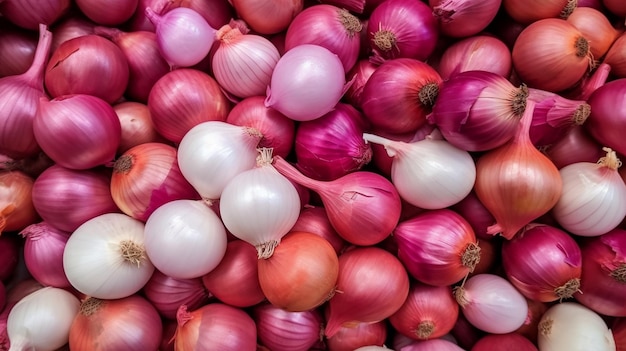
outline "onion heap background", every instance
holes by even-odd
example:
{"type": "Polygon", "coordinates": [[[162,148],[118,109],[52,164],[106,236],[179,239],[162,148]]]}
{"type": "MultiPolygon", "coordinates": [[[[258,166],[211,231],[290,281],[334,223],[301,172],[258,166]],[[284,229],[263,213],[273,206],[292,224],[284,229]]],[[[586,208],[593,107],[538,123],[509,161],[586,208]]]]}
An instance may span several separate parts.
{"type": "Polygon", "coordinates": [[[626,3],[622,0],[278,0],[0,0],[0,350],[164,350],[334,350],[540,350],[626,351],[626,173],[621,161],[626,158],[626,33],[626,3]]]}

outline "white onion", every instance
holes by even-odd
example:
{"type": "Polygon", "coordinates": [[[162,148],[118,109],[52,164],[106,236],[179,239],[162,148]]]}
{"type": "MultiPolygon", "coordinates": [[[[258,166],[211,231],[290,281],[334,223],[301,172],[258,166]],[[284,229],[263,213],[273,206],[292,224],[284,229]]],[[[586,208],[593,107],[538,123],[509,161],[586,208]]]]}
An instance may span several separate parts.
{"type": "Polygon", "coordinates": [[[605,148],[607,156],[600,159],[598,163],[586,162],[573,163],[559,170],[563,183],[563,191],[559,200],[553,209],[554,218],[564,229],[573,234],[589,237],[598,236],[606,233],[618,226],[626,215],[626,185],[617,171],[621,163],[611,149],[605,148]]]}
{"type": "Polygon", "coordinates": [[[279,244],[280,240],[293,226],[297,220],[300,212],[300,198],[294,185],[271,165],[271,149],[262,148],[258,166],[250,170],[242,172],[231,180],[225,188],[220,199],[220,214],[225,227],[235,236],[257,247],[259,258],[269,258],[273,253],[274,247],[279,244]]]}
{"type": "Polygon", "coordinates": [[[120,213],[108,213],[90,219],[77,228],[70,236],[65,248],[63,258],[63,266],[68,279],[74,288],[85,295],[102,299],[115,299],[129,296],[137,292],[147,283],[155,269],[145,253],[144,244],[144,223],[120,213]]]}
{"type": "Polygon", "coordinates": [[[41,351],[49,351],[56,350],[69,342],[69,332],[74,319],[79,310],[80,302],[73,294],[60,288],[44,287],[22,298],[10,311],[7,322],[7,331],[10,343],[10,351],[34,350],[41,351]]]}
{"type": "Polygon", "coordinates": [[[474,186],[476,175],[475,163],[468,151],[459,149],[446,141],[429,138],[412,142],[393,141],[379,136],[365,133],[362,137],[367,141],[377,143],[384,146],[389,156],[393,158],[391,172],[391,179],[401,197],[410,204],[423,209],[442,209],[458,203],[468,195],[474,186]]]}
{"type": "Polygon", "coordinates": [[[219,217],[203,201],[189,200],[175,200],[161,206],[150,215],[145,226],[145,248],[150,260],[159,271],[168,276],[178,279],[188,279],[200,277],[212,271],[221,261],[226,251],[227,241],[226,231],[219,217]]]}
{"type": "Polygon", "coordinates": [[[590,309],[577,303],[567,302],[555,305],[549,308],[543,315],[539,323],[538,346],[539,351],[615,351],[616,347],[613,336],[602,317],[590,309]]]}
{"type": "Polygon", "coordinates": [[[492,274],[479,274],[469,278],[462,287],[455,290],[455,295],[457,302],[461,305],[463,314],[470,323],[477,328],[486,332],[496,334],[505,334],[516,330],[523,325],[527,317],[528,309],[528,305],[523,295],[507,280],[499,276],[492,274]]]}
{"type": "Polygon", "coordinates": [[[196,125],[184,135],[178,147],[177,159],[181,172],[186,179],[204,199],[211,200],[219,199],[224,188],[231,179],[242,171],[251,169],[255,167],[257,154],[256,147],[262,136],[256,129],[242,126],[238,126],[220,121],[208,121],[196,125]]]}

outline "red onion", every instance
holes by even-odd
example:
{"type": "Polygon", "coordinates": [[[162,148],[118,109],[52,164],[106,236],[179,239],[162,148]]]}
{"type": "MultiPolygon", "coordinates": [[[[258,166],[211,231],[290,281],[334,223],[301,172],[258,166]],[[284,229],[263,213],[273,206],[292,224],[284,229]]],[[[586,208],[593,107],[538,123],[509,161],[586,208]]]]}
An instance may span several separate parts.
{"type": "Polygon", "coordinates": [[[360,33],[363,27],[361,21],[344,8],[326,4],[321,4],[308,7],[298,14],[292,21],[287,29],[285,43],[285,50],[289,50],[296,46],[304,44],[313,44],[322,46],[334,53],[339,57],[343,65],[344,71],[348,72],[355,64],[359,55],[360,45],[360,33]]]}
{"type": "Polygon", "coordinates": [[[156,40],[156,35],[152,32],[143,31],[125,32],[115,28],[95,27],[94,30],[95,34],[108,38],[118,46],[128,62],[129,74],[128,84],[125,90],[125,94],[128,98],[138,102],[146,103],[151,89],[158,79],[170,71],[167,63],[159,53],[156,40]]]}
{"type": "Polygon", "coordinates": [[[480,338],[486,334],[486,333],[478,329],[472,325],[462,313],[460,313],[453,329],[450,334],[457,340],[458,345],[466,349],[470,349],[480,338]]]}
{"type": "Polygon", "coordinates": [[[452,44],[446,48],[437,67],[437,69],[442,79],[446,80],[455,75],[462,72],[476,70],[492,72],[500,75],[504,77],[509,77],[512,69],[511,55],[509,49],[503,41],[492,36],[486,35],[476,35],[461,40],[452,44]]]}
{"type": "Polygon", "coordinates": [[[261,34],[275,34],[288,28],[294,17],[303,10],[304,3],[303,0],[282,0],[278,1],[250,0],[231,0],[230,2],[239,16],[249,25],[252,30],[261,34]]]}
{"type": "Polygon", "coordinates": [[[334,248],[337,254],[341,253],[347,245],[346,243],[339,235],[332,226],[325,209],[322,207],[318,207],[307,205],[302,209],[296,222],[290,231],[308,232],[319,235],[327,240],[334,248]]]}
{"type": "Polygon", "coordinates": [[[320,196],[331,223],[339,235],[347,241],[356,245],[373,245],[384,240],[396,226],[400,216],[401,208],[400,198],[393,184],[381,175],[367,171],[356,171],[332,181],[319,181],[306,177],[281,157],[277,156],[274,159],[274,167],[282,174],[292,181],[313,190],[320,196]]]}
{"type": "Polygon", "coordinates": [[[40,101],[39,108],[33,123],[33,130],[38,143],[46,154],[59,165],[72,169],[88,169],[98,166],[107,164],[113,161],[121,138],[121,124],[111,105],[96,96],[83,94],[61,95],[49,101],[43,97],[40,101]]]}
{"type": "Polygon", "coordinates": [[[502,4],[504,9],[515,21],[526,24],[532,23],[539,20],[549,18],[566,18],[576,7],[576,1],[568,0],[534,0],[530,1],[514,0],[503,0],[502,4]]]}
{"type": "Polygon", "coordinates": [[[270,40],[258,35],[248,34],[247,29],[243,30],[234,23],[222,26],[215,35],[218,42],[217,47],[213,53],[211,65],[214,77],[224,90],[240,98],[263,95],[269,83],[274,69],[280,57],[278,50],[270,40]]]}
{"type": "Polygon", "coordinates": [[[22,28],[31,30],[35,30],[42,24],[48,26],[56,22],[61,16],[67,12],[71,4],[71,0],[47,0],[43,2],[39,0],[6,0],[0,3],[0,12],[8,20],[22,28]]]}
{"type": "Polygon", "coordinates": [[[273,71],[270,85],[267,89],[265,106],[276,109],[288,117],[297,121],[306,121],[318,118],[331,111],[339,101],[349,85],[345,85],[345,72],[338,56],[322,46],[311,44],[302,44],[288,51],[280,58],[273,71]],[[312,65],[318,68],[314,70],[310,69],[312,65]]]}
{"type": "Polygon", "coordinates": [[[206,350],[210,349],[225,350],[255,351],[257,338],[256,326],[254,320],[243,310],[219,303],[212,303],[190,312],[185,305],[180,307],[177,314],[178,325],[175,338],[175,349],[180,351],[187,350],[206,350]]]}
{"type": "Polygon", "coordinates": [[[16,282],[8,289],[7,294],[7,306],[13,305],[21,300],[26,296],[44,287],[43,285],[35,280],[30,278],[26,278],[16,282]]]}
{"type": "Polygon", "coordinates": [[[544,147],[543,151],[554,164],[559,169],[571,164],[579,162],[596,162],[605,154],[602,150],[601,145],[592,138],[587,131],[584,126],[575,126],[562,138],[555,143],[551,145],[544,147]]]}
{"type": "Polygon", "coordinates": [[[477,238],[483,240],[492,240],[494,236],[487,233],[487,228],[495,222],[493,215],[491,214],[479,200],[474,191],[473,191],[458,203],[452,206],[451,209],[460,214],[471,226],[477,238]]]}
{"type": "Polygon", "coordinates": [[[372,11],[367,26],[369,44],[373,51],[373,59],[379,62],[396,58],[411,58],[424,61],[433,53],[439,36],[439,31],[437,21],[430,7],[422,1],[404,0],[390,0],[383,2],[372,11]]]}
{"type": "Polygon", "coordinates": [[[374,71],[365,84],[361,98],[361,105],[363,112],[374,128],[378,130],[394,133],[406,133],[415,131],[426,122],[426,117],[430,112],[437,98],[442,81],[438,73],[430,66],[423,62],[408,58],[400,58],[385,62],[374,71]]]}
{"type": "Polygon", "coordinates": [[[355,13],[362,14],[365,8],[366,0],[321,0],[320,3],[333,5],[341,8],[345,8],[347,10],[355,13]]]}
{"type": "Polygon", "coordinates": [[[626,230],[614,229],[608,233],[588,240],[581,244],[582,256],[582,271],[580,293],[575,295],[577,301],[598,313],[610,316],[626,317],[625,284],[626,259],[622,254],[626,245],[626,230]]]}
{"type": "Polygon", "coordinates": [[[298,126],[295,136],[295,143],[294,150],[297,161],[296,165],[301,172],[307,176],[319,180],[334,180],[351,172],[359,170],[371,160],[371,147],[363,140],[362,135],[367,126],[365,119],[359,111],[350,105],[339,102],[332,111],[315,120],[301,122],[298,126]]]}
{"type": "Polygon", "coordinates": [[[433,13],[438,20],[440,29],[442,34],[452,37],[467,37],[475,35],[482,31],[492,22],[499,10],[502,0],[490,0],[486,1],[480,0],[429,0],[429,6],[433,9],[433,13]]]}
{"type": "Polygon", "coordinates": [[[168,140],[179,143],[187,132],[197,124],[207,121],[224,121],[230,110],[230,104],[222,92],[220,86],[212,77],[205,73],[194,69],[176,69],[164,75],[153,85],[148,98],[148,104],[155,129],[168,140]]]}
{"type": "Polygon", "coordinates": [[[359,322],[376,322],[389,317],[399,310],[409,294],[409,278],[407,272],[396,257],[384,250],[373,247],[360,247],[348,251],[339,256],[339,275],[337,283],[337,292],[328,303],[328,315],[325,330],[326,337],[332,338],[343,326],[354,325],[359,322]]]}
{"type": "Polygon", "coordinates": [[[503,350],[505,349],[509,351],[538,351],[537,347],[530,341],[526,338],[516,333],[511,333],[507,334],[493,334],[484,336],[472,347],[471,351],[484,351],[503,350]]]}
{"type": "Polygon", "coordinates": [[[577,7],[590,7],[601,11],[605,10],[602,0],[578,0],[577,5],[577,7]]]}
{"type": "Polygon", "coordinates": [[[172,1],[162,0],[139,0],[135,14],[128,23],[129,30],[138,31],[142,30],[154,32],[155,28],[148,18],[145,13],[146,8],[150,7],[158,13],[164,13],[178,7],[184,7],[192,9],[198,12],[207,22],[213,28],[219,28],[223,25],[227,24],[231,19],[235,17],[234,10],[228,0],[214,0],[210,1],[200,0],[176,0],[172,1]]]}
{"type": "Polygon", "coordinates": [[[145,11],[146,15],[154,25],[156,30],[156,38],[159,50],[171,67],[188,67],[197,64],[207,56],[214,42],[216,30],[208,24],[206,20],[196,11],[192,9],[184,7],[178,7],[164,13],[159,14],[153,9],[149,7],[145,11]]]}
{"type": "Polygon", "coordinates": [[[38,177],[43,171],[55,163],[46,155],[42,152],[39,152],[36,156],[27,158],[23,158],[16,160],[11,159],[5,156],[0,156],[0,170],[13,171],[20,171],[33,178],[38,177]]]}
{"type": "Polygon", "coordinates": [[[0,235],[4,232],[17,231],[24,228],[38,219],[38,215],[33,204],[32,198],[32,194],[34,179],[20,171],[2,171],[0,174],[0,235]]]}
{"type": "Polygon", "coordinates": [[[0,25],[0,77],[22,74],[26,72],[33,62],[37,45],[37,37],[36,33],[24,31],[13,25],[5,23],[0,25]]]}
{"type": "Polygon", "coordinates": [[[541,302],[534,300],[526,299],[528,307],[528,312],[527,317],[523,325],[514,332],[523,336],[532,342],[536,344],[539,330],[538,326],[545,311],[549,308],[550,304],[541,302]]]}
{"type": "Polygon", "coordinates": [[[115,26],[120,25],[130,19],[133,14],[134,14],[138,4],[138,0],[116,0],[105,3],[95,0],[76,0],[76,4],[82,13],[95,23],[107,26],[115,26]]]}
{"type": "Polygon", "coordinates": [[[502,145],[511,139],[519,126],[521,117],[525,110],[528,91],[524,87],[516,88],[505,78],[495,73],[483,71],[468,71],[457,74],[443,83],[439,92],[437,99],[440,103],[435,103],[429,121],[437,126],[447,141],[462,149],[470,151],[483,151],[492,149],[502,145]]]}
{"type": "Polygon", "coordinates": [[[256,323],[257,333],[260,344],[272,350],[297,351],[308,351],[320,338],[322,327],[322,316],[320,310],[316,309],[300,312],[289,312],[274,306],[268,303],[264,303],[255,306],[252,310],[252,316],[256,323]]]}
{"type": "Polygon", "coordinates": [[[341,327],[337,333],[326,340],[326,343],[329,351],[353,351],[360,347],[372,345],[382,346],[385,342],[387,337],[387,324],[385,320],[372,323],[359,323],[355,326],[345,327],[341,327]]]}
{"type": "Polygon", "coordinates": [[[110,176],[101,170],[70,170],[58,165],[53,165],[42,173],[35,181],[33,188],[33,203],[43,220],[57,229],[67,232],[72,232],[86,221],[101,214],[118,211],[117,207],[113,201],[109,188],[110,176]]]}
{"type": "Polygon", "coordinates": [[[291,153],[296,130],[295,122],[274,109],[265,107],[264,102],[264,97],[260,96],[253,96],[242,100],[235,105],[228,114],[225,122],[235,125],[253,128],[259,131],[263,135],[258,144],[259,147],[267,147],[273,149],[273,155],[286,157],[291,153]]]}
{"type": "Polygon", "coordinates": [[[19,75],[0,78],[0,122],[2,126],[0,133],[0,153],[16,159],[37,155],[39,150],[33,131],[33,124],[39,103],[39,99],[45,96],[43,81],[44,75],[44,67],[47,61],[52,37],[51,33],[42,25],[39,32],[39,39],[34,59],[27,71],[19,75]]]}
{"type": "Polygon", "coordinates": [[[80,14],[77,13],[70,16],[67,16],[50,28],[53,34],[53,37],[51,47],[51,53],[54,53],[63,42],[81,36],[93,34],[93,29],[97,25],[80,14]]]}
{"type": "Polygon", "coordinates": [[[344,95],[344,100],[357,108],[361,109],[362,103],[362,98],[363,90],[367,81],[373,73],[379,66],[366,59],[360,59],[356,63],[346,74],[347,81],[351,81],[352,83],[344,95]]]}
{"type": "Polygon", "coordinates": [[[616,318],[611,325],[611,330],[616,346],[616,351],[622,351],[626,350],[626,318],[616,318]]]}
{"type": "Polygon", "coordinates": [[[169,277],[156,269],[152,276],[143,288],[143,292],[148,301],[154,306],[161,316],[170,319],[175,319],[178,308],[183,304],[195,309],[205,305],[209,300],[209,295],[204,286],[200,278],[186,279],[180,279],[169,277]]]}
{"type": "Polygon", "coordinates": [[[389,321],[396,330],[404,335],[417,340],[423,340],[439,338],[450,332],[454,326],[458,317],[459,312],[459,308],[452,294],[452,290],[447,286],[436,287],[420,283],[413,283],[408,297],[400,309],[389,318],[389,321]]]}
{"type": "Polygon", "coordinates": [[[20,243],[17,238],[18,237],[8,234],[0,235],[0,281],[7,283],[13,275],[18,263],[19,257],[20,247],[20,243]]]}
{"type": "Polygon", "coordinates": [[[626,3],[625,5],[622,1],[616,0],[602,0],[602,4],[606,7],[606,9],[615,15],[619,16],[620,17],[625,17],[626,15],[626,3]]]}
{"type": "Polygon", "coordinates": [[[404,221],[400,222],[393,232],[398,245],[398,257],[406,267],[408,272],[416,279],[424,283],[437,286],[446,286],[458,282],[474,270],[475,266],[480,260],[480,250],[474,233],[468,222],[455,212],[447,209],[441,209],[424,212],[404,221]]]}
{"type": "Polygon", "coordinates": [[[0,283],[0,310],[1,312],[4,308],[6,303],[6,290],[4,285],[1,280],[0,283]]]}
{"type": "Polygon", "coordinates": [[[564,92],[564,96],[571,99],[587,101],[593,92],[598,88],[604,85],[607,81],[612,68],[607,62],[602,62],[595,70],[586,74],[574,88],[564,92]]]}
{"type": "Polygon", "coordinates": [[[153,125],[148,106],[139,102],[127,101],[112,106],[119,119],[121,127],[121,139],[116,154],[121,155],[131,148],[137,145],[149,142],[165,142],[165,139],[156,132],[153,125]]]}
{"type": "Polygon", "coordinates": [[[202,277],[202,281],[207,291],[222,302],[235,307],[249,307],[258,304],[265,299],[258,280],[258,263],[257,252],[254,246],[241,240],[233,240],[228,242],[226,252],[219,265],[206,275],[202,277]]]}
{"type": "Polygon", "coordinates": [[[177,328],[177,324],[176,320],[163,320],[163,332],[162,341],[159,348],[159,351],[175,351],[174,345],[174,341],[175,333],[177,328]]]}
{"type": "Polygon", "coordinates": [[[591,107],[591,113],[585,125],[592,136],[602,145],[612,148],[622,155],[626,154],[626,146],[624,144],[619,131],[626,127],[626,108],[620,104],[621,98],[626,91],[626,78],[621,78],[609,82],[595,90],[588,101],[591,107]]]}
{"type": "Polygon", "coordinates": [[[69,281],[66,276],[63,267],[63,252],[70,233],[57,229],[45,221],[30,225],[19,233],[25,238],[24,251],[24,262],[30,274],[40,283],[46,286],[51,286],[61,288],[66,288],[71,286],[69,281]]]}
{"type": "Polygon", "coordinates": [[[579,290],[581,271],[581,255],[579,246],[573,238],[566,232],[552,226],[537,224],[530,224],[524,228],[522,232],[510,241],[504,242],[502,249],[502,261],[504,269],[510,282],[527,298],[543,302],[550,302],[570,298],[579,290]]]}
{"type": "Polygon", "coordinates": [[[8,305],[2,310],[0,310],[0,350],[9,350],[10,346],[10,341],[8,337],[7,327],[8,315],[11,309],[12,305],[8,305]]]}

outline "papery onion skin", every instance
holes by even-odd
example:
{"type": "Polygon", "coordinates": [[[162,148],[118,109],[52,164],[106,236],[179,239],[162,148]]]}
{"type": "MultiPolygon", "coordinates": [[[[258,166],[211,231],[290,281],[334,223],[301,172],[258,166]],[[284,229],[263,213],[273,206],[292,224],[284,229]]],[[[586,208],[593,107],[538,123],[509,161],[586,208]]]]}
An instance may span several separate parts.
{"type": "Polygon", "coordinates": [[[360,347],[371,345],[381,346],[385,343],[388,334],[387,327],[387,323],[384,319],[383,321],[371,323],[359,323],[355,326],[347,327],[341,327],[335,335],[327,339],[326,342],[329,351],[352,351],[360,347]]]}
{"type": "Polygon", "coordinates": [[[69,337],[69,345],[71,350],[84,351],[144,350],[153,350],[159,347],[163,331],[163,324],[156,309],[144,298],[138,295],[133,295],[125,298],[112,300],[102,300],[92,297],[88,298],[81,303],[80,309],[72,324],[69,337]]]}
{"type": "Polygon", "coordinates": [[[458,1],[436,0],[428,0],[429,4],[433,10],[433,13],[439,22],[439,27],[442,34],[453,37],[467,37],[475,35],[482,31],[492,22],[501,6],[502,0],[490,0],[486,1],[478,0],[464,0],[458,1]]]}
{"type": "Polygon", "coordinates": [[[446,286],[456,283],[472,272],[476,265],[480,260],[480,248],[477,244],[475,235],[469,223],[457,213],[447,209],[440,209],[425,212],[403,221],[395,228],[393,234],[398,244],[398,257],[412,277],[424,283],[436,286],[446,286]]]}
{"type": "Polygon", "coordinates": [[[46,68],[44,80],[45,86],[52,98],[70,94],[83,94],[95,96],[111,104],[118,100],[123,94],[129,82],[129,72],[128,61],[118,46],[112,42],[100,36],[91,34],[74,38],[64,42],[58,48],[51,56],[46,68]],[[103,80],[102,77],[111,77],[103,80]]]}
{"type": "Polygon", "coordinates": [[[446,80],[456,74],[463,72],[472,70],[489,71],[500,75],[507,78],[510,75],[512,68],[511,54],[505,43],[498,38],[488,35],[476,35],[461,40],[448,46],[444,52],[438,65],[437,70],[442,79],[446,80]]]}
{"type": "Polygon", "coordinates": [[[219,84],[210,76],[202,71],[186,68],[171,71],[160,78],[151,89],[148,99],[148,104],[155,129],[163,136],[172,142],[179,143],[187,132],[193,127],[200,123],[213,120],[224,121],[230,110],[230,104],[220,89],[219,84]]]}
{"type": "Polygon", "coordinates": [[[626,127],[626,106],[620,103],[622,97],[626,89],[626,78],[620,78],[608,82],[594,91],[588,101],[591,107],[591,113],[585,124],[586,129],[594,139],[604,146],[611,148],[621,155],[626,155],[626,146],[623,140],[620,130],[626,127]]]}
{"type": "Polygon", "coordinates": [[[34,185],[34,179],[20,171],[4,171],[0,173],[0,236],[3,232],[18,231],[35,222],[39,216],[36,211],[32,198],[32,193],[34,185]]]}
{"type": "Polygon", "coordinates": [[[320,333],[322,326],[323,320],[320,309],[315,309],[299,312],[289,312],[268,303],[263,303],[254,307],[251,312],[257,328],[257,334],[259,339],[259,343],[271,350],[300,351],[305,351],[311,349],[320,339],[320,333]]]}
{"type": "Polygon", "coordinates": [[[177,311],[180,305],[184,304],[189,306],[194,309],[198,308],[208,303],[210,295],[206,290],[200,278],[184,279],[179,279],[168,276],[157,270],[155,270],[151,278],[142,289],[143,293],[148,301],[154,306],[161,316],[170,319],[175,319],[177,311]]]}
{"type": "Polygon", "coordinates": [[[38,0],[7,0],[0,3],[0,13],[11,22],[25,29],[36,30],[40,24],[44,24],[48,26],[54,23],[69,10],[71,4],[71,0],[52,0],[42,3],[38,0]]]}
{"type": "Polygon", "coordinates": [[[106,213],[119,211],[109,191],[110,175],[100,169],[82,170],[71,170],[57,165],[53,165],[44,171],[35,181],[33,188],[33,204],[42,219],[56,228],[71,233],[87,220],[106,213]]]}
{"type": "Polygon", "coordinates": [[[51,286],[61,288],[67,288],[71,286],[65,274],[63,267],[63,252],[67,241],[71,233],[65,232],[57,229],[45,222],[40,222],[29,225],[19,233],[25,238],[24,249],[24,262],[29,272],[37,281],[46,286],[51,286]]]}
{"type": "Polygon", "coordinates": [[[574,295],[577,301],[598,313],[609,316],[626,317],[625,280],[626,260],[622,254],[626,244],[626,230],[620,229],[615,229],[603,235],[592,238],[581,245],[583,265],[582,264],[581,293],[574,295]]]}
{"type": "Polygon", "coordinates": [[[327,323],[325,329],[325,335],[330,338],[334,336],[342,326],[349,326],[361,322],[377,322],[389,317],[399,309],[407,298],[409,291],[409,276],[400,262],[394,255],[376,247],[360,247],[347,251],[339,256],[339,274],[337,284],[337,293],[329,300],[328,307],[327,323]]]}
{"type": "Polygon", "coordinates": [[[202,282],[206,289],[215,297],[223,303],[236,307],[250,307],[261,303],[265,298],[258,281],[258,261],[256,248],[248,243],[241,240],[233,240],[228,242],[225,255],[215,269],[202,277],[202,282]]]}
{"type": "Polygon", "coordinates": [[[574,239],[566,232],[552,226],[536,224],[530,224],[524,228],[520,234],[511,240],[503,242],[502,253],[502,264],[509,280],[525,297],[542,302],[550,302],[570,298],[578,292],[580,286],[582,261],[580,248],[574,239]]]}
{"type": "Polygon", "coordinates": [[[413,132],[426,123],[426,116],[430,113],[439,93],[442,84],[442,80],[438,73],[430,66],[423,62],[409,58],[400,58],[387,61],[381,65],[374,71],[365,84],[361,98],[361,108],[374,129],[394,133],[404,133],[413,132]]]}

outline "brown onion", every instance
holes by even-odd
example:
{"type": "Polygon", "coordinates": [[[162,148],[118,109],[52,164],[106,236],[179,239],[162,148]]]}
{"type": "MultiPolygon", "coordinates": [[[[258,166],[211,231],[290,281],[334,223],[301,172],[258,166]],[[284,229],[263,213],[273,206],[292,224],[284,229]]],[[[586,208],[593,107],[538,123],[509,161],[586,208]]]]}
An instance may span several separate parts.
{"type": "Polygon", "coordinates": [[[238,14],[249,26],[253,30],[262,34],[274,34],[287,29],[293,18],[303,10],[304,5],[302,0],[282,0],[276,1],[254,0],[231,0],[230,2],[238,14]]]}

